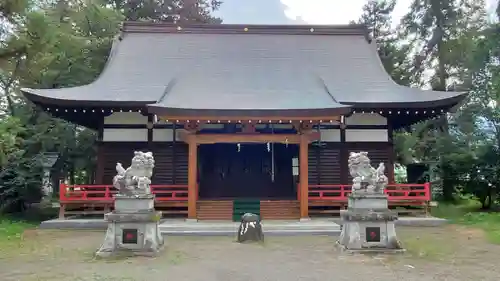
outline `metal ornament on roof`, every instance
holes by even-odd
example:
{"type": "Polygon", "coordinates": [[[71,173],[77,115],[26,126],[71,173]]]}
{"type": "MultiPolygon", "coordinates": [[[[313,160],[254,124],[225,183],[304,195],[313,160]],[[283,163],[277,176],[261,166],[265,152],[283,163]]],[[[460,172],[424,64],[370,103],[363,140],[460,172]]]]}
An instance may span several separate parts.
{"type": "Polygon", "coordinates": [[[317,127],[317,131],[319,135],[318,143],[321,147],[322,143],[321,134],[321,125],[320,123],[317,127]]]}
{"type": "Polygon", "coordinates": [[[313,142],[312,144],[315,146],[321,147],[326,145],[326,143],[322,142],[321,135],[321,125],[318,125],[317,127],[317,131],[319,135],[319,139],[318,140],[313,142]]]}
{"type": "MultiPolygon", "coordinates": [[[[271,180],[274,184],[275,178],[275,160],[274,147],[274,143],[272,143],[270,144],[271,156],[271,180]]],[[[271,134],[274,134],[274,128],[273,124],[270,124],[271,132],[271,134]]]]}

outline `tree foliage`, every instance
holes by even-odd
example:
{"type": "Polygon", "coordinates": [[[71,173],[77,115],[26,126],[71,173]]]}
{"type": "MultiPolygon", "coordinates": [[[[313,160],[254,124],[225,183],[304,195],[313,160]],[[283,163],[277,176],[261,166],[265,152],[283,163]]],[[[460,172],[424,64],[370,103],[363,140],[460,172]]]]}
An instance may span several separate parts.
{"type": "Polygon", "coordinates": [[[500,145],[499,122],[500,113],[498,109],[500,93],[500,36],[498,24],[489,22],[483,1],[463,0],[414,0],[409,10],[399,25],[391,25],[391,16],[394,3],[386,0],[374,0],[365,5],[360,21],[370,27],[371,35],[378,44],[378,50],[385,68],[396,82],[403,85],[424,86],[440,91],[453,90],[470,91],[469,98],[455,113],[417,124],[409,128],[395,132],[393,138],[398,162],[405,165],[417,162],[427,163],[432,167],[433,187],[448,201],[461,194],[471,194],[476,196],[482,201],[485,208],[490,207],[499,191],[500,167],[498,150],[500,145]]]}
{"type": "Polygon", "coordinates": [[[126,20],[131,20],[135,21],[140,20],[170,22],[178,22],[215,23],[220,23],[221,19],[212,16],[210,13],[218,9],[222,2],[217,0],[151,0],[147,1],[141,0],[106,0],[107,3],[111,5],[117,10],[122,12],[126,20]]]}
{"type": "Polygon", "coordinates": [[[130,20],[214,22],[221,22],[209,13],[220,5],[220,1],[137,1],[63,0],[49,1],[9,0],[0,5],[0,110],[0,210],[19,211],[40,200],[42,180],[41,160],[45,152],[55,152],[60,155],[52,173],[55,183],[60,178],[69,180],[74,183],[88,183],[93,181],[96,159],[95,143],[96,139],[96,132],[51,117],[38,108],[26,102],[19,92],[20,86],[36,88],[55,88],[76,86],[87,84],[95,80],[104,67],[113,41],[118,34],[121,22],[125,19],[130,20]]]}
{"type": "Polygon", "coordinates": [[[29,203],[38,202],[41,195],[40,185],[41,175],[41,164],[38,158],[39,154],[33,154],[28,151],[29,141],[26,137],[28,129],[22,125],[22,121],[17,118],[9,116],[3,119],[0,125],[0,164],[2,168],[0,171],[0,211],[24,210],[29,203]]]}
{"type": "MultiPolygon", "coordinates": [[[[54,168],[54,179],[64,178],[76,183],[90,183],[95,169],[95,132],[54,118],[28,103],[19,94],[19,87],[56,88],[88,84],[98,76],[107,60],[111,45],[119,30],[121,20],[127,20],[175,22],[220,23],[221,19],[214,17],[211,12],[219,8],[221,1],[209,0],[5,0],[0,3],[0,209],[12,211],[25,208],[40,199],[41,173],[40,159],[44,152],[58,152],[60,157],[54,168]]],[[[475,0],[414,0],[399,24],[393,23],[394,0],[371,0],[364,6],[362,15],[358,21],[369,28],[371,39],[376,42],[383,66],[396,83],[407,86],[431,88],[440,91],[457,90],[470,92],[469,99],[454,113],[417,124],[394,133],[394,145],[398,161],[402,166],[416,162],[429,163],[432,167],[434,189],[441,189],[445,199],[450,200],[461,194],[470,194],[478,197],[486,208],[493,204],[499,192],[500,176],[500,24],[488,20],[484,2],[475,0]]],[[[497,13],[500,20],[500,8],[497,13]]]]}
{"type": "Polygon", "coordinates": [[[397,31],[392,26],[392,14],[396,4],[396,0],[383,0],[379,1],[373,0],[363,6],[363,13],[358,22],[365,25],[369,31],[370,38],[377,43],[378,52],[385,69],[391,76],[394,81],[402,85],[409,85],[411,82],[411,76],[408,75],[408,69],[411,62],[408,58],[409,46],[410,45],[400,42],[397,31]]]}

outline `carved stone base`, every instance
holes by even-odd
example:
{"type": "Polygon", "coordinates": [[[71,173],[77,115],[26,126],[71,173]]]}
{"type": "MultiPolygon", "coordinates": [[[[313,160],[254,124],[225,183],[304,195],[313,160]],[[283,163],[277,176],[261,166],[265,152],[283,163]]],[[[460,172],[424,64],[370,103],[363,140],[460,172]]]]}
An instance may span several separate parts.
{"type": "MultiPolygon", "coordinates": [[[[159,230],[158,224],[161,217],[161,212],[157,212],[153,210],[147,211],[125,212],[116,210],[105,215],[105,219],[109,222],[105,238],[103,243],[95,254],[100,257],[108,257],[116,255],[121,255],[132,256],[136,255],[145,256],[153,256],[159,253],[163,248],[164,244],[164,240],[159,230]]],[[[127,198],[116,197],[115,206],[117,205],[117,200],[123,209],[132,210],[127,204],[131,205],[147,207],[148,204],[141,199],[136,202],[127,198]]],[[[152,196],[149,200],[155,200],[152,196]]]]}
{"type": "Polygon", "coordinates": [[[260,219],[258,215],[254,214],[247,213],[242,216],[242,220],[240,225],[238,231],[237,241],[241,243],[246,242],[264,242],[264,236],[260,219]]]}
{"type": "Polygon", "coordinates": [[[385,194],[375,194],[359,190],[355,192],[357,193],[351,194],[348,198],[348,208],[353,209],[362,209],[383,210],[388,209],[388,196],[385,194]]]}
{"type": "Polygon", "coordinates": [[[131,213],[142,212],[149,212],[154,210],[154,195],[152,194],[125,195],[118,194],[115,197],[114,208],[115,206],[115,212],[131,213]]]}
{"type": "Polygon", "coordinates": [[[337,243],[342,249],[351,252],[400,252],[404,251],[397,237],[394,223],[398,215],[387,208],[387,196],[383,195],[373,195],[365,194],[363,195],[354,195],[349,198],[349,205],[348,210],[342,211],[341,215],[343,222],[342,232],[337,243]],[[352,208],[353,204],[356,208],[352,208]],[[383,207],[378,209],[375,207],[383,207]]]}

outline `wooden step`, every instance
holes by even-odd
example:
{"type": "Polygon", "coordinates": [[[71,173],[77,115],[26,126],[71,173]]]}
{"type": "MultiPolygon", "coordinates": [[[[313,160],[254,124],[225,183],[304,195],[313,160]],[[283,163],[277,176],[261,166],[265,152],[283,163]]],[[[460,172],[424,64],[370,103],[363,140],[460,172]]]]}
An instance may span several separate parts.
{"type": "Polygon", "coordinates": [[[223,201],[216,201],[205,200],[197,202],[197,216],[199,220],[232,220],[233,202],[229,200],[223,201]]]}
{"type": "Polygon", "coordinates": [[[261,216],[263,220],[271,220],[275,219],[276,220],[281,219],[285,220],[292,219],[300,219],[300,206],[298,201],[294,200],[275,200],[277,201],[270,200],[261,201],[261,216]]]}

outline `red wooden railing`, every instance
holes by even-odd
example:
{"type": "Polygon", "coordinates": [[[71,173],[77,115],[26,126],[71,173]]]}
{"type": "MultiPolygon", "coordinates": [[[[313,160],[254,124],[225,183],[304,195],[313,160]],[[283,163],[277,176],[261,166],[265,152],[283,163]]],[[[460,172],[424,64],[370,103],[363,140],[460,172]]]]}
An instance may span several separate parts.
{"type": "MultiPolygon", "coordinates": [[[[111,185],[74,185],[60,184],[60,202],[79,201],[113,201],[113,195],[118,191],[111,185]]],[[[423,184],[389,184],[384,192],[388,195],[390,201],[431,201],[430,182],[423,184]]],[[[351,192],[351,185],[309,185],[309,200],[346,201],[348,196],[351,192]]],[[[156,195],[155,201],[188,201],[188,185],[151,185],[152,193],[156,195]]],[[[298,190],[298,198],[300,201],[300,184],[298,190]]]]}
{"type": "MultiPolygon", "coordinates": [[[[431,196],[430,183],[425,183],[423,184],[389,184],[384,192],[389,195],[388,196],[389,201],[431,201],[431,196]]],[[[347,201],[347,197],[351,192],[351,185],[309,185],[309,200],[345,201],[347,201]]],[[[298,197],[300,201],[300,184],[298,190],[298,197]]]]}
{"type": "MultiPolygon", "coordinates": [[[[60,202],[81,201],[113,201],[113,195],[117,193],[117,190],[111,185],[74,185],[60,184],[60,202]]],[[[152,193],[155,194],[155,201],[187,201],[188,197],[188,185],[152,185],[151,188],[152,193]]]]}

